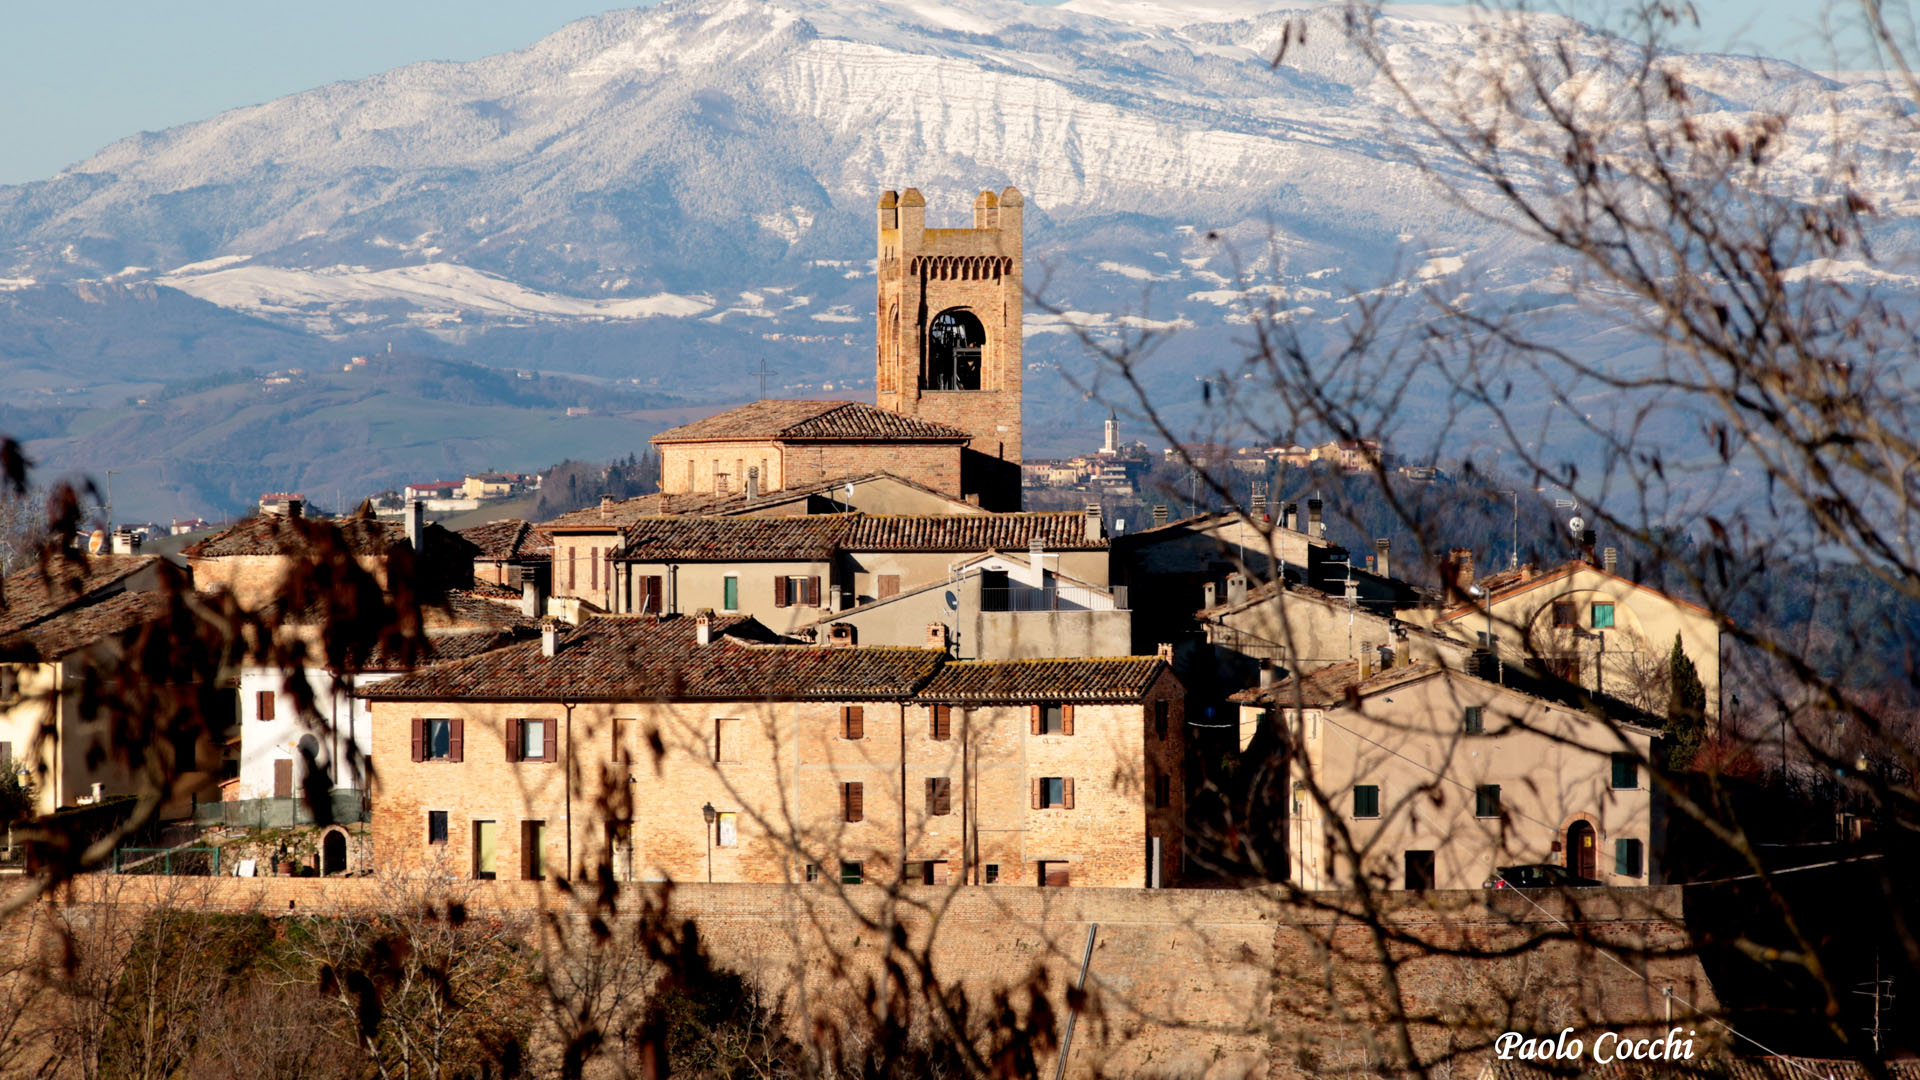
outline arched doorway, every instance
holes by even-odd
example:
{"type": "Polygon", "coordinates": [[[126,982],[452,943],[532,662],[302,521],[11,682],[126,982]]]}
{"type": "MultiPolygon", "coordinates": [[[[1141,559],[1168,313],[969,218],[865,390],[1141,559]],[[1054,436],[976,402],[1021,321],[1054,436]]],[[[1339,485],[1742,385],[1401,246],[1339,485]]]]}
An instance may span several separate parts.
{"type": "Polygon", "coordinates": [[[1588,821],[1576,820],[1567,827],[1567,868],[1571,873],[1591,879],[1597,879],[1597,841],[1594,828],[1588,821]]]}
{"type": "Polygon", "coordinates": [[[982,357],[985,341],[984,327],[972,313],[962,308],[951,308],[936,315],[929,326],[927,360],[924,388],[942,390],[980,390],[982,381],[982,357]]]}
{"type": "Polygon", "coordinates": [[[347,867],[347,838],[344,832],[337,830],[328,830],[322,838],[321,851],[321,872],[324,877],[346,872],[347,867]]]}

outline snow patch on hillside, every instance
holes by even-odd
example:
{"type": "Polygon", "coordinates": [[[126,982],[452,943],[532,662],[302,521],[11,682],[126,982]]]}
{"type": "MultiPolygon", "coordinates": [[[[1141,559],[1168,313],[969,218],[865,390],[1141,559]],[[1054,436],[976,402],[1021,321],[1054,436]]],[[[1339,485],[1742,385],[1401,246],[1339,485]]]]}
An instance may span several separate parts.
{"type": "MultiPolygon", "coordinates": [[[[433,313],[471,313],[500,318],[554,319],[587,317],[617,319],[694,316],[712,309],[712,298],[664,293],[639,298],[589,299],[533,290],[501,277],[452,263],[428,264],[379,270],[350,266],[301,269],[264,266],[222,266],[202,272],[187,266],[157,279],[161,283],[222,307],[276,314],[306,314],[338,306],[398,303],[433,313]]],[[[219,265],[217,258],[194,266],[219,265]]]]}

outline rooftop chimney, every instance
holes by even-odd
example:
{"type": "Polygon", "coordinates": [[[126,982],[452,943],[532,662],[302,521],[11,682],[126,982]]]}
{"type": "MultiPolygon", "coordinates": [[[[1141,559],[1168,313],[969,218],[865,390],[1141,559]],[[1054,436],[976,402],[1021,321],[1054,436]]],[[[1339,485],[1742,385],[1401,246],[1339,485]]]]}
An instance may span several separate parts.
{"type": "Polygon", "coordinates": [[[1325,534],[1323,518],[1323,501],[1318,498],[1310,498],[1307,503],[1307,513],[1308,519],[1307,534],[1316,538],[1323,538],[1325,534]]]}
{"type": "Polygon", "coordinates": [[[1238,571],[1228,573],[1226,580],[1227,601],[1231,604],[1239,604],[1244,602],[1247,598],[1248,591],[1246,578],[1244,574],[1238,571]]]}
{"type": "Polygon", "coordinates": [[[948,648],[948,630],[945,624],[940,622],[933,622],[928,624],[927,631],[927,647],[944,651],[948,648]]]}
{"type": "Polygon", "coordinates": [[[1381,577],[1390,577],[1390,538],[1376,538],[1375,543],[1375,570],[1381,577]]]}
{"type": "Polygon", "coordinates": [[[1460,592],[1465,593],[1474,582],[1474,557],[1471,548],[1452,548],[1447,555],[1454,571],[1454,585],[1460,592]]]}
{"type": "Polygon", "coordinates": [[[1104,530],[1100,504],[1087,504],[1085,511],[1085,538],[1088,543],[1095,543],[1102,539],[1104,530]]]}
{"type": "Polygon", "coordinates": [[[304,514],[304,501],[298,498],[285,500],[285,516],[289,518],[302,518],[304,514]]]}
{"type": "Polygon", "coordinates": [[[1164,504],[1155,504],[1152,509],[1152,520],[1155,527],[1166,525],[1168,521],[1168,507],[1164,504]]]}
{"type": "Polygon", "coordinates": [[[1283,505],[1282,512],[1282,527],[1290,531],[1299,531],[1299,508],[1297,502],[1288,502],[1283,505]]]}
{"type": "Polygon", "coordinates": [[[701,608],[696,611],[694,618],[697,644],[702,646],[711,645],[714,614],[711,608],[701,608]]]}
{"type": "Polygon", "coordinates": [[[406,535],[409,546],[417,553],[421,551],[425,525],[425,501],[420,499],[409,500],[405,519],[406,535]]]}
{"type": "Polygon", "coordinates": [[[601,516],[603,520],[610,518],[615,500],[610,493],[602,493],[600,497],[600,508],[601,516]]]}
{"type": "Polygon", "coordinates": [[[1215,606],[1217,601],[1217,586],[1213,581],[1203,583],[1203,608],[1211,608],[1215,606]]]}
{"type": "Polygon", "coordinates": [[[1174,657],[1174,648],[1172,642],[1160,642],[1156,648],[1156,657],[1171,664],[1174,657]]]}
{"type": "Polygon", "coordinates": [[[1259,687],[1264,689],[1273,686],[1275,675],[1275,668],[1270,660],[1262,660],[1259,665],[1259,687]]]}
{"type": "Polygon", "coordinates": [[[549,658],[555,656],[557,652],[559,635],[559,621],[551,617],[543,620],[541,627],[542,655],[549,658]]]}
{"type": "Polygon", "coordinates": [[[1361,679],[1367,679],[1373,674],[1375,658],[1371,642],[1361,641],[1359,652],[1359,671],[1361,679]]]}
{"type": "Polygon", "coordinates": [[[1609,546],[1602,550],[1602,568],[1610,574],[1617,573],[1617,548],[1609,546]]]}
{"type": "Polygon", "coordinates": [[[750,502],[759,496],[760,490],[760,469],[756,466],[752,466],[747,469],[745,485],[745,499],[750,502]]]}
{"type": "Polygon", "coordinates": [[[856,644],[856,629],[853,623],[846,622],[829,623],[826,644],[831,647],[850,647],[856,644]]]}
{"type": "Polygon", "coordinates": [[[528,618],[537,618],[540,614],[541,600],[539,584],[531,575],[523,580],[522,586],[521,615],[528,618]]]}

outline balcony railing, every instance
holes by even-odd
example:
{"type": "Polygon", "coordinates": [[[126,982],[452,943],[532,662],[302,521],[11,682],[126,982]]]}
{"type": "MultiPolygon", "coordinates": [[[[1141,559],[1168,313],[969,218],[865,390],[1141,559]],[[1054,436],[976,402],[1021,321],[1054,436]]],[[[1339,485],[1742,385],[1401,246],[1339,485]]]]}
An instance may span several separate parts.
{"type": "Polygon", "coordinates": [[[1014,585],[1010,586],[983,586],[982,591],[982,610],[988,612],[1031,612],[1127,610],[1126,587],[1118,587],[1109,592],[1082,586],[1063,586],[1039,588],[1014,585]]]}

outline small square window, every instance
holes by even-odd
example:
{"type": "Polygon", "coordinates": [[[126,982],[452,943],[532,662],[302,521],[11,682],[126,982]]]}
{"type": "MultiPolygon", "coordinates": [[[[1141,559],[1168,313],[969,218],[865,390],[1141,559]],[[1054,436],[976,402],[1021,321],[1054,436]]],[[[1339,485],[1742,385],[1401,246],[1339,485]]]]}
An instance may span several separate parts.
{"type": "Polygon", "coordinates": [[[448,841],[449,820],[447,811],[428,811],[428,843],[445,845],[448,841]]]}
{"type": "Polygon", "coordinates": [[[984,882],[987,884],[994,884],[998,883],[1000,874],[1000,866],[996,863],[987,863],[984,868],[984,882]]]}
{"type": "Polygon", "coordinates": [[[1070,885],[1070,876],[1069,865],[1066,861],[1051,860],[1039,862],[1039,885],[1046,887],[1066,887],[1070,885]]]}
{"type": "Polygon", "coordinates": [[[1378,785],[1356,785],[1353,790],[1354,800],[1354,818],[1377,818],[1379,814],[1379,794],[1380,790],[1378,785]]]}
{"type": "Polygon", "coordinates": [[[717,819],[717,836],[715,841],[716,847],[735,847],[738,843],[737,820],[738,816],[737,812],[720,812],[717,819]]]}
{"type": "Polygon", "coordinates": [[[820,869],[818,864],[813,863],[809,863],[804,865],[804,880],[809,883],[814,883],[818,881],[820,876],[820,869]]]}
{"type": "Polygon", "coordinates": [[[1500,785],[1480,785],[1475,788],[1476,798],[1475,813],[1477,817],[1489,818],[1502,816],[1500,785]]]}
{"type": "Polygon", "coordinates": [[[841,861],[840,866],[840,882],[844,885],[855,885],[862,884],[864,880],[863,863],[859,861],[841,861]]]}
{"type": "Polygon", "coordinates": [[[1639,877],[1643,872],[1643,853],[1641,840],[1633,838],[1616,839],[1616,860],[1615,873],[1624,876],[1639,877]]]}
{"type": "Polygon", "coordinates": [[[1615,789],[1631,790],[1639,788],[1639,764],[1637,758],[1631,753],[1616,752],[1611,755],[1611,787],[1615,789]]]}
{"type": "Polygon", "coordinates": [[[1590,619],[1591,628],[1612,628],[1615,624],[1614,620],[1615,608],[1614,603],[1596,603],[1591,606],[1590,619]]]}
{"type": "Polygon", "coordinates": [[[1466,734],[1475,735],[1484,733],[1484,711],[1482,706],[1466,706],[1463,711],[1463,729],[1466,734]]]}
{"type": "Polygon", "coordinates": [[[1558,628],[1573,628],[1576,624],[1576,605],[1571,601],[1554,601],[1552,608],[1553,627],[1558,628]]]}
{"type": "Polygon", "coordinates": [[[1041,780],[1042,794],[1041,804],[1043,808],[1061,807],[1064,803],[1064,778],[1056,777],[1046,777],[1041,780]]]}
{"type": "Polygon", "coordinates": [[[1049,704],[1042,707],[1042,719],[1041,734],[1060,734],[1063,730],[1063,707],[1059,704],[1049,704]]]}

